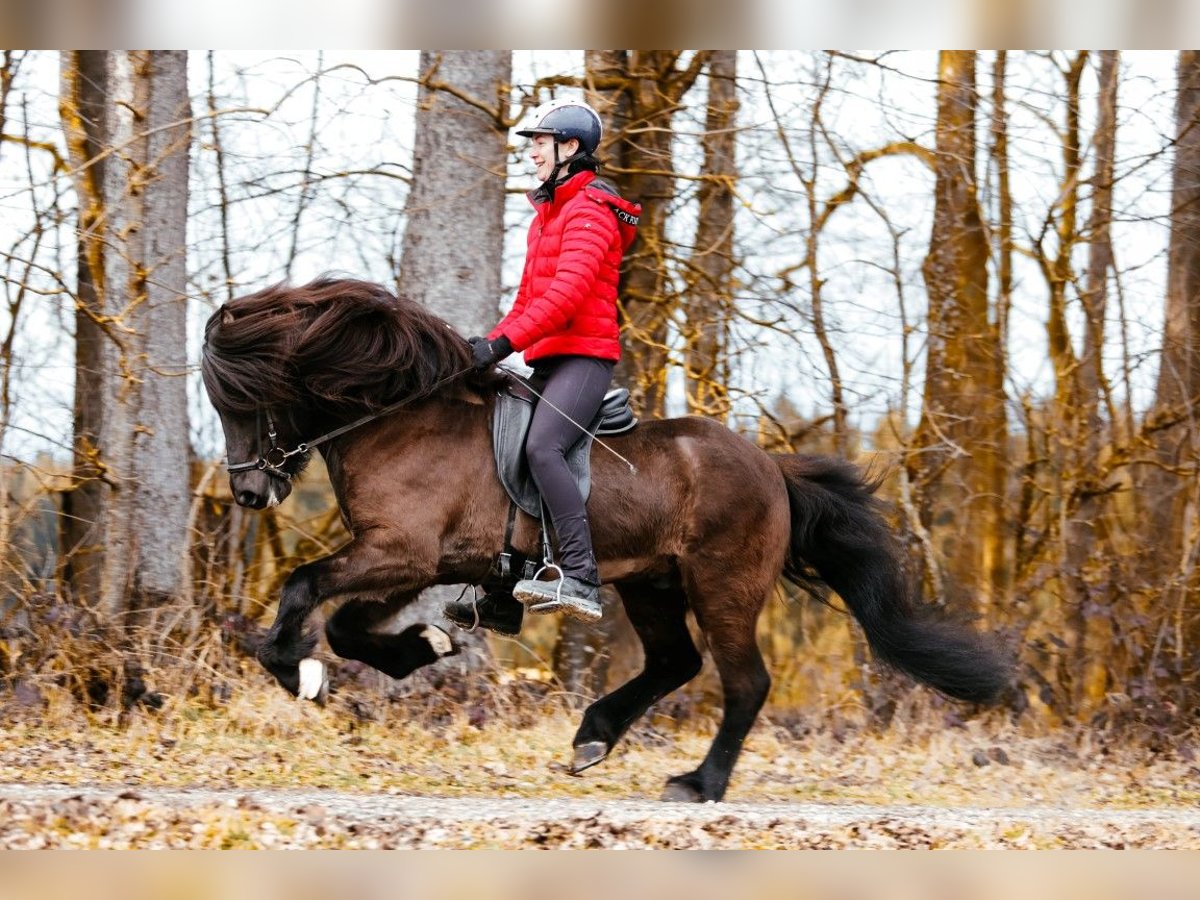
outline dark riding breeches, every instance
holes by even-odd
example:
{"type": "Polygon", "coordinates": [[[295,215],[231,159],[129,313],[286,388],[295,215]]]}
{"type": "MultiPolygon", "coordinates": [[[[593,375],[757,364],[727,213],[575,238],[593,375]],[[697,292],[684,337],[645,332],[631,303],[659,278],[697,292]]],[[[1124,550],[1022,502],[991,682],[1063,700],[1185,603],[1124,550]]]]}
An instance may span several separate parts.
{"type": "Polygon", "coordinates": [[[525,446],[530,470],[552,520],[558,548],[558,563],[565,574],[595,584],[599,581],[584,501],[565,461],[565,455],[584,434],[579,425],[586,429],[598,411],[610,383],[614,365],[612,361],[580,356],[560,356],[536,361],[531,382],[543,397],[535,407],[525,446]]]}

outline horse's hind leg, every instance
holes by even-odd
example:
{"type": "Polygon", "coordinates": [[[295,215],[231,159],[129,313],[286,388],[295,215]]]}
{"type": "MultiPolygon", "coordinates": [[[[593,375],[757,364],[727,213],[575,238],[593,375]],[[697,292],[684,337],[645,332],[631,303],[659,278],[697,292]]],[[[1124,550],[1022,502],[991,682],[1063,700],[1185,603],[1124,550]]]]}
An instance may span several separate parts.
{"type": "Polygon", "coordinates": [[[686,598],[681,590],[653,588],[643,583],[616,585],[628,616],[642,643],[644,651],[643,670],[629,682],[589,706],[573,741],[574,755],[571,771],[577,773],[603,760],[632,723],[655,702],[689,681],[699,672],[702,660],[692,640],[685,621],[686,598]]]}
{"type": "Polygon", "coordinates": [[[707,564],[704,572],[692,570],[686,579],[688,595],[718,671],[724,695],[723,719],[709,751],[701,765],[694,771],[669,779],[663,794],[663,800],[698,802],[718,801],[722,799],[743,743],[769,692],[770,680],[755,638],[755,623],[770,590],[770,581],[755,585],[756,579],[743,577],[730,579],[730,570],[707,564]]]}
{"type": "Polygon", "coordinates": [[[397,633],[375,631],[413,599],[413,595],[393,596],[386,601],[362,600],[347,600],[328,620],[325,627],[330,648],[340,657],[362,661],[397,680],[403,678],[416,670],[456,651],[449,636],[436,626],[417,623],[397,633]]]}

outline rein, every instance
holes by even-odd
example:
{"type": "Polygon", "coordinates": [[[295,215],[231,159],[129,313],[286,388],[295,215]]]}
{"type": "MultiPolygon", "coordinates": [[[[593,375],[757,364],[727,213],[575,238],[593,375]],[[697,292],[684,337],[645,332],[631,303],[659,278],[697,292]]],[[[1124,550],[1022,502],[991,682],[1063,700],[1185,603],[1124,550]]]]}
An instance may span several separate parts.
{"type": "MultiPolygon", "coordinates": [[[[227,463],[226,468],[229,474],[252,470],[262,470],[289,482],[293,476],[282,467],[290,457],[306,453],[319,446],[377,419],[384,417],[418,400],[427,398],[444,385],[472,371],[473,367],[467,367],[440,380],[423,393],[407,397],[375,412],[368,414],[306,442],[299,442],[293,450],[286,450],[276,444],[277,434],[273,417],[267,412],[267,435],[270,445],[265,454],[261,448],[261,426],[258,430],[260,449],[257,459],[238,463],[227,463]]],[[[261,420],[262,411],[260,406],[258,413],[261,420]]]]}

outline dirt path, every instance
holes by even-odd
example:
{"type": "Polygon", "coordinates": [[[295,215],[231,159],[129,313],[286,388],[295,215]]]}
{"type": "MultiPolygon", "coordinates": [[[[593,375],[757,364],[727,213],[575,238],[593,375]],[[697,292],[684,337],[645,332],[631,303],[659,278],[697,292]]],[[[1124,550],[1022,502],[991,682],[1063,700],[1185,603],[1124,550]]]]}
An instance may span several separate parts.
{"type": "Polygon", "coordinates": [[[0,784],[0,847],[84,846],[89,847],[545,847],[811,848],[828,847],[1121,847],[1200,848],[1200,808],[1082,809],[1043,805],[1015,808],[790,803],[682,805],[629,800],[446,798],[301,790],[228,789],[0,784]]]}

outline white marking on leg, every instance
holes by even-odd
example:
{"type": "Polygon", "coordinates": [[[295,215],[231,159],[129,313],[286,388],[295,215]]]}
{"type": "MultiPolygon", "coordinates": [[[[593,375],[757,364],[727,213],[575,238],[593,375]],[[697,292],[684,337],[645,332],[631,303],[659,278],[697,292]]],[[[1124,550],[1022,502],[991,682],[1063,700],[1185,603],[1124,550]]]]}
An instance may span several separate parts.
{"type": "Polygon", "coordinates": [[[428,625],[421,631],[421,636],[426,639],[438,656],[444,656],[450,654],[453,650],[453,643],[448,634],[436,626],[428,625]]]}
{"type": "Polygon", "coordinates": [[[325,668],[322,662],[314,658],[305,658],[299,662],[299,682],[298,699],[315,700],[320,693],[325,681],[325,668]]]}

